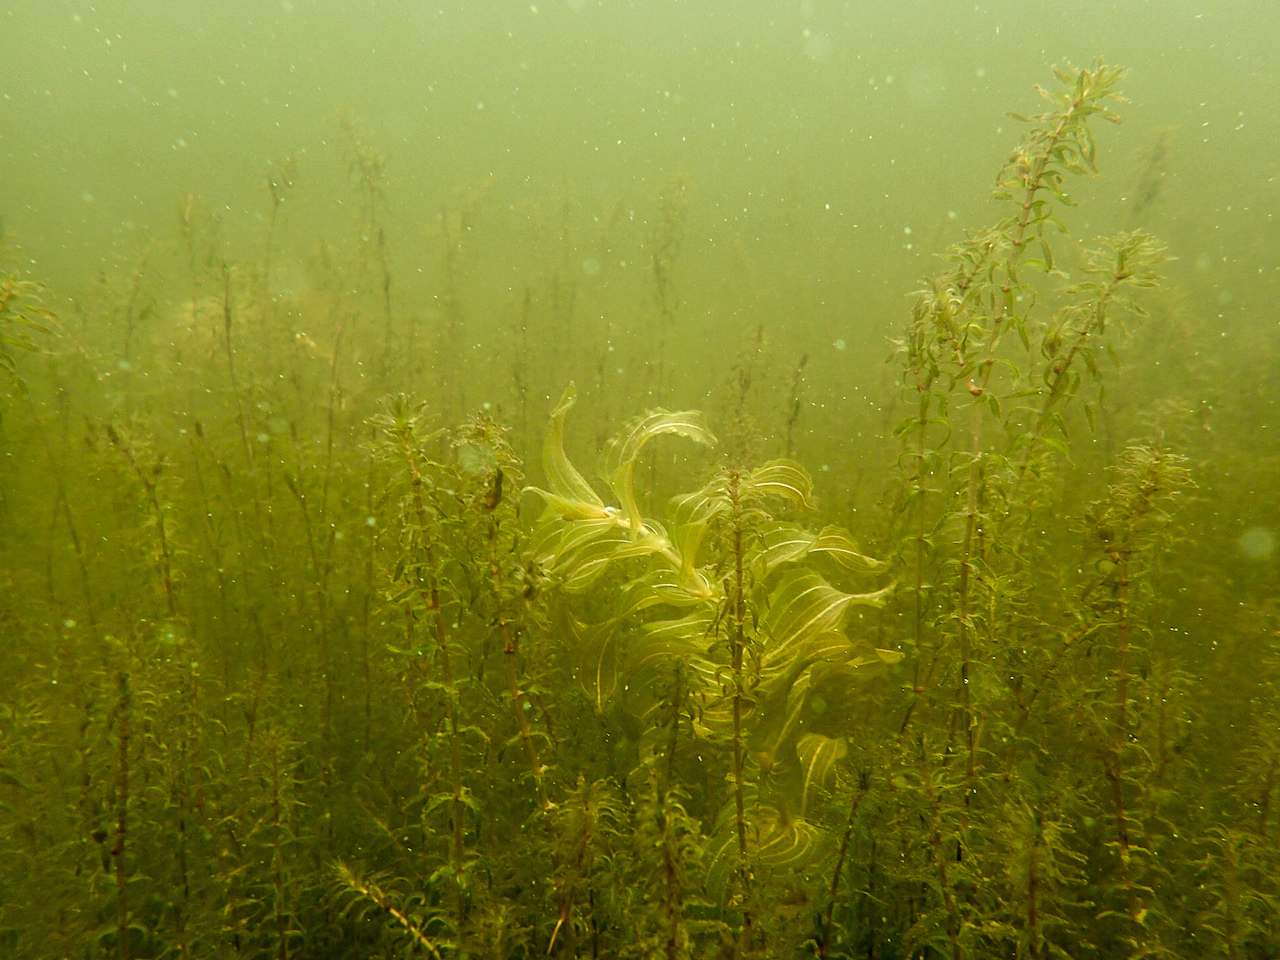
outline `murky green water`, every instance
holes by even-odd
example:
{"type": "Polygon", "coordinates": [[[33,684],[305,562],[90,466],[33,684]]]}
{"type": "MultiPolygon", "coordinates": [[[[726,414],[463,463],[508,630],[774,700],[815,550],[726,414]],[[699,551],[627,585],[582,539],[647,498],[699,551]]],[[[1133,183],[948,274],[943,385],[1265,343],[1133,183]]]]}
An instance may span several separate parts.
{"type": "Polygon", "coordinates": [[[1270,957],[1280,955],[1275,811],[1280,753],[1277,389],[1274,9],[1262,3],[1073,5],[649,2],[329,3],[217,2],[0,4],[0,955],[7,957],[1270,957]]]}

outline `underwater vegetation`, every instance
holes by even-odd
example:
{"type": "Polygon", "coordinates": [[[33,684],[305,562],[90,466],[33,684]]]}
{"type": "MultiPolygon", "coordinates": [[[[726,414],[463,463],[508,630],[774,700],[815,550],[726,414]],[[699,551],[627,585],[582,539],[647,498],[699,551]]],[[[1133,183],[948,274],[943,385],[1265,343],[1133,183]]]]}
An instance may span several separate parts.
{"type": "Polygon", "coordinates": [[[505,403],[470,411],[465,331],[473,318],[471,226],[484,199],[481,185],[440,214],[435,313],[409,306],[389,257],[385,161],[348,117],[340,122],[358,213],[356,242],[319,244],[314,284],[287,290],[277,270],[284,207],[301,178],[293,159],[270,172],[263,247],[246,267],[230,261],[200,197],[183,199],[164,281],[154,275],[153,248],[66,316],[54,316],[34,281],[7,273],[0,285],[0,526],[0,955],[9,958],[948,958],[1279,957],[1280,607],[1208,532],[1219,520],[1213,505],[1272,466],[1212,430],[1192,403],[1140,400],[1145,327],[1173,322],[1160,295],[1166,246],[1140,229],[1076,242],[1071,191],[1097,168],[1097,125],[1117,122],[1119,67],[1062,67],[997,175],[992,222],[967,232],[918,288],[893,349],[894,387],[882,461],[861,464],[879,491],[861,510],[824,506],[798,431],[807,357],[777,373],[785,403],[759,403],[763,334],[727,370],[723,411],[674,410],[669,336],[681,321],[680,247],[687,197],[679,177],[663,187],[644,265],[651,353],[625,361],[658,406],[644,412],[593,358],[566,377],[564,357],[597,344],[573,326],[575,295],[561,233],[515,308],[505,403]],[[600,449],[599,483],[583,452],[600,449]],[[1201,469],[1214,456],[1235,472],[1201,469]]]}

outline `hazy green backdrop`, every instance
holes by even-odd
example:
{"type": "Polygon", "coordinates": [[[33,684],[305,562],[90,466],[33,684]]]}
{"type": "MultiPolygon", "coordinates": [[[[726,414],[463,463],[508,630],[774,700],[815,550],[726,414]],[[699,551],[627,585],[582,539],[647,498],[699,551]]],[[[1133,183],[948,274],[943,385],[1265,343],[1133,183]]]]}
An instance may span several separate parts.
{"type": "Polygon", "coordinates": [[[501,958],[1031,960],[1280,956],[1280,387],[1280,4],[1272,1],[378,0],[0,0],[0,957],[501,958]]]}
{"type": "MultiPolygon", "coordinates": [[[[316,232],[337,230],[351,201],[335,136],[335,114],[349,110],[387,157],[393,251],[406,268],[424,261],[438,211],[457,192],[491,180],[480,243],[495,286],[527,256],[532,204],[570,198],[582,219],[609,215],[617,202],[642,219],[662,179],[682,169],[691,187],[686,249],[691,315],[712,309],[717,328],[766,319],[817,345],[835,334],[874,352],[895,327],[900,299],[939,251],[978,215],[1013,131],[1004,112],[1035,106],[1031,89],[1049,63],[1102,56],[1130,67],[1125,130],[1106,132],[1103,195],[1124,198],[1158,136],[1168,136],[1167,184],[1149,225],[1172,243],[1182,271],[1221,300],[1215,322],[1232,329],[1260,322],[1257,312],[1274,299],[1277,187],[1277,7],[1248,0],[1141,2],[722,2],[711,0],[416,2],[295,0],[88,2],[27,1],[0,6],[0,210],[9,236],[60,294],[75,295],[102,265],[133,259],[145,238],[170,230],[182,198],[192,190],[205,197],[230,237],[253,243],[263,215],[262,179],[269,164],[296,154],[303,184],[288,214],[295,257],[305,257],[316,232]],[[754,284],[724,273],[754,263],[754,284]],[[735,281],[728,299],[714,277],[735,281]],[[790,306],[805,297],[804,321],[790,306]]],[[[1092,228],[1124,226],[1120,201],[1097,209],[1092,228]]]]}

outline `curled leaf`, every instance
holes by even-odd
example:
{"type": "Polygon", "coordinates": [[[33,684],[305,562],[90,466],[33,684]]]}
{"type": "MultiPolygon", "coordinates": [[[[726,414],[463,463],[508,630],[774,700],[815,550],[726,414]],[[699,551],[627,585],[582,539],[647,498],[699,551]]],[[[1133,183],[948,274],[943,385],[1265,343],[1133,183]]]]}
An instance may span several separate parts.
{"type": "Polygon", "coordinates": [[[612,444],[607,468],[609,484],[617,499],[632,531],[640,531],[644,525],[634,490],[633,477],[634,467],[646,444],[655,437],[666,434],[673,434],[691,439],[709,446],[718,442],[706,425],[702,414],[697,411],[684,411],[672,413],[664,410],[655,410],[647,414],[634,424],[626,436],[612,444]]]}

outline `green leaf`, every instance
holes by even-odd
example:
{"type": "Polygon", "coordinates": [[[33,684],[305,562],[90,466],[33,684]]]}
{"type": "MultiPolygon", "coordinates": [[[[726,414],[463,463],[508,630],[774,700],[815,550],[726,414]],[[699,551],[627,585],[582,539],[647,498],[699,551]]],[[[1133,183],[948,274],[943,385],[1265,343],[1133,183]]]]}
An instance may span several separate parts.
{"type": "Polygon", "coordinates": [[[829,782],[834,772],[835,764],[846,756],[848,748],[844,740],[828,737],[817,733],[809,732],[799,738],[796,748],[801,763],[802,777],[802,813],[811,809],[811,803],[817,792],[829,782]]]}
{"type": "Polygon", "coordinates": [[[585,593],[613,561],[623,558],[636,545],[628,535],[619,528],[613,526],[606,537],[598,537],[572,553],[554,571],[564,590],[570,593],[585,593]]]}
{"type": "MultiPolygon", "coordinates": [[[[459,735],[468,734],[474,735],[481,743],[488,743],[490,739],[489,733],[480,727],[473,725],[467,725],[460,727],[457,731],[459,735]]],[[[469,803],[473,805],[473,801],[468,800],[469,803]]]]}
{"type": "Polygon", "coordinates": [[[411,586],[401,591],[394,595],[388,596],[387,600],[388,604],[397,605],[411,598],[416,596],[421,592],[422,588],[417,586],[411,586]]]}
{"type": "Polygon", "coordinates": [[[570,521],[597,519],[612,516],[608,507],[604,506],[603,501],[596,498],[598,502],[585,501],[576,497],[560,495],[535,486],[526,486],[522,492],[536,494],[542,497],[546,505],[546,514],[570,521]]]}
{"type": "Polygon", "coordinates": [[[702,414],[697,411],[668,412],[664,410],[656,410],[647,414],[634,424],[625,438],[611,444],[608,461],[608,483],[617,498],[631,531],[638,532],[643,528],[643,522],[634,490],[633,475],[635,464],[649,441],[660,435],[673,434],[710,446],[718,442],[706,425],[702,414]]]}
{"type": "Polygon", "coordinates": [[[890,588],[865,594],[844,593],[831,586],[818,574],[809,570],[800,570],[787,574],[774,592],[768,612],[761,624],[761,634],[768,638],[768,648],[762,657],[762,668],[767,669],[788,663],[795,657],[802,644],[839,629],[850,605],[855,603],[880,606],[890,588]]]}
{"type": "Polygon", "coordinates": [[[793,818],[784,812],[763,806],[755,810],[754,826],[762,838],[755,853],[758,861],[775,869],[796,873],[815,862],[822,854],[822,834],[818,828],[803,819],[793,818]]]}
{"type": "Polygon", "coordinates": [[[682,580],[689,583],[706,580],[695,569],[698,554],[703,540],[715,516],[726,511],[729,505],[721,497],[703,497],[696,495],[678,500],[676,507],[677,520],[672,531],[670,548],[680,560],[679,573],[682,580]]]}
{"type": "Polygon", "coordinates": [[[807,472],[797,463],[787,460],[774,460],[752,471],[747,480],[748,485],[761,495],[773,495],[788,499],[807,509],[811,509],[812,481],[807,472]]]}
{"type": "Polygon", "coordinates": [[[817,536],[811,532],[793,524],[777,523],[763,526],[758,534],[762,547],[759,559],[767,573],[783,564],[795,562],[804,558],[817,540],[817,536]]]}
{"type": "Polygon", "coordinates": [[[603,710],[616,694],[621,682],[621,663],[625,653],[619,635],[617,620],[611,620],[583,631],[576,646],[580,656],[581,667],[579,677],[582,688],[591,699],[597,710],[603,710]]]}
{"type": "Polygon", "coordinates": [[[878,572],[888,567],[887,563],[867,556],[860,551],[857,545],[843,529],[835,526],[827,526],[819,533],[812,546],[812,551],[825,553],[847,570],[868,573],[878,572]]]}
{"type": "Polygon", "coordinates": [[[1092,376],[1096,377],[1100,376],[1095,355],[1092,350],[1085,349],[1081,352],[1087,369],[1092,376]]]}
{"type": "Polygon", "coordinates": [[[1041,441],[1061,455],[1065,459],[1070,460],[1070,447],[1059,438],[1045,435],[1041,437],[1041,441]]]}
{"type": "Polygon", "coordinates": [[[31,789],[29,784],[22,780],[16,775],[8,770],[0,769],[0,784],[23,789],[31,789]]]}
{"type": "Polygon", "coordinates": [[[547,548],[538,554],[553,559],[558,562],[564,558],[570,557],[597,540],[611,538],[617,539],[620,535],[618,519],[609,515],[598,518],[583,519],[567,524],[556,523],[550,526],[549,530],[552,535],[539,543],[540,547],[544,542],[547,548]]]}
{"type": "Polygon", "coordinates": [[[920,418],[914,415],[904,419],[893,428],[892,435],[896,438],[900,437],[916,429],[920,423],[920,418]]]}
{"type": "Polygon", "coordinates": [[[695,663],[701,673],[713,666],[705,658],[707,641],[712,625],[712,615],[701,611],[677,620],[659,621],[645,626],[645,638],[633,644],[626,661],[626,671],[629,676],[660,664],[682,660],[695,663]]]}
{"type": "Polygon", "coordinates": [[[731,878],[738,861],[738,855],[736,834],[731,824],[719,830],[709,843],[706,849],[707,870],[706,875],[706,889],[714,901],[724,903],[728,900],[732,890],[731,878]]]}
{"type": "Polygon", "coordinates": [[[1015,323],[1015,327],[1025,350],[1031,350],[1030,338],[1026,329],[1026,324],[1019,319],[1015,323]]]}
{"type": "Polygon", "coordinates": [[[576,385],[571,380],[550,418],[550,429],[544,442],[543,458],[549,484],[553,493],[566,498],[602,508],[605,504],[567,458],[563,446],[565,420],[569,411],[576,404],[576,385]]]}
{"type": "Polygon", "coordinates": [[[1044,262],[1046,266],[1046,272],[1053,272],[1055,263],[1052,248],[1048,242],[1042,239],[1040,245],[1044,262]]]}

